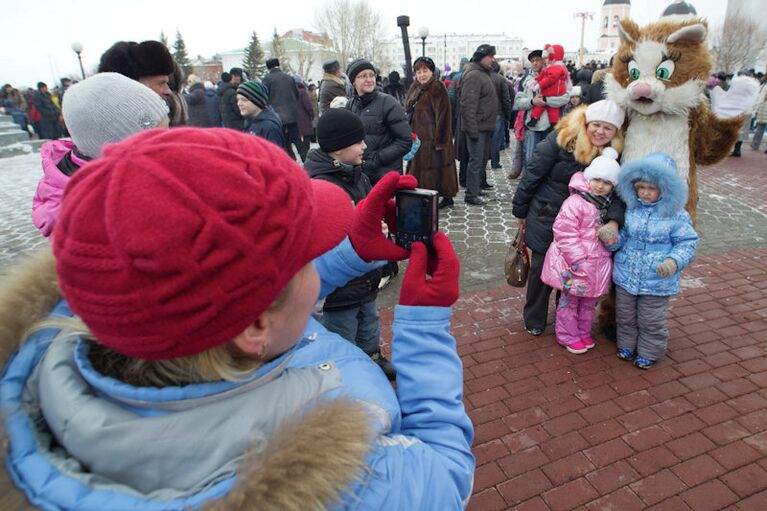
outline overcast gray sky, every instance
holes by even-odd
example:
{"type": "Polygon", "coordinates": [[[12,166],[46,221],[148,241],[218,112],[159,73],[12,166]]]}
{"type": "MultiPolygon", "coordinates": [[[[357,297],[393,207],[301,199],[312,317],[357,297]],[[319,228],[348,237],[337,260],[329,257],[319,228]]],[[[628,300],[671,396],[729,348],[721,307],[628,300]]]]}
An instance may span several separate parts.
{"type": "MultiPolygon", "coordinates": [[[[3,1],[0,37],[0,82],[18,85],[33,85],[38,81],[54,82],[60,76],[79,73],[76,56],[69,45],[77,40],[84,46],[83,59],[87,71],[97,65],[100,55],[115,41],[157,39],[163,30],[172,43],[177,28],[182,32],[190,55],[210,56],[215,53],[243,47],[248,43],[251,30],[255,29],[262,41],[270,39],[275,26],[281,34],[293,28],[312,29],[315,5],[322,5],[323,0],[256,0],[194,1],[136,0],[115,2],[102,0],[57,0],[15,1],[3,1]]],[[[396,16],[405,14],[410,16],[412,32],[425,25],[433,35],[448,33],[501,33],[521,37],[527,47],[539,47],[546,43],[562,43],[568,51],[577,49],[580,36],[580,21],[573,18],[573,12],[594,12],[595,19],[586,23],[585,46],[594,49],[599,32],[597,18],[604,0],[482,0],[478,1],[424,0],[370,0],[371,5],[380,12],[392,36],[397,35],[396,16]]],[[[641,25],[656,20],[671,0],[632,0],[631,18],[641,25]]],[[[698,15],[707,18],[711,27],[722,24],[726,7],[725,0],[692,0],[698,15]]]]}

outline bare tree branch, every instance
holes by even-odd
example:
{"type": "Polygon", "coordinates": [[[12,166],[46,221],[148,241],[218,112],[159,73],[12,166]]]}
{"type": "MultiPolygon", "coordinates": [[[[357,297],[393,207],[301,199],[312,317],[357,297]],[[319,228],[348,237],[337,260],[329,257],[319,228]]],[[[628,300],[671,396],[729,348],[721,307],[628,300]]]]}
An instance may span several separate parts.
{"type": "Polygon", "coordinates": [[[716,63],[717,69],[729,73],[734,73],[743,67],[750,67],[754,65],[761,51],[767,43],[767,33],[752,19],[737,10],[726,18],[723,25],[712,33],[712,44],[717,54],[716,63]]]}
{"type": "Polygon", "coordinates": [[[384,61],[383,42],[382,18],[379,12],[374,10],[366,0],[329,0],[316,9],[314,23],[316,29],[326,34],[330,39],[330,47],[344,67],[353,59],[363,57],[368,59],[381,69],[385,67],[390,63],[384,61]]]}

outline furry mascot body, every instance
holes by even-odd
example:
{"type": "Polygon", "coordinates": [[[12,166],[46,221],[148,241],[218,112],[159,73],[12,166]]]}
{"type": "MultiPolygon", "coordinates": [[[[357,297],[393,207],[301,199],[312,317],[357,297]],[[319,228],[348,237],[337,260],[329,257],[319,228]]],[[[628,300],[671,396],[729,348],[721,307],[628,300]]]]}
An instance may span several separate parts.
{"type": "Polygon", "coordinates": [[[622,163],[639,159],[654,151],[663,151],[675,159],[679,173],[689,184],[689,195],[686,209],[696,222],[698,191],[696,166],[715,164],[729,154],[737,138],[743,119],[739,117],[725,119],[717,117],[711,112],[703,92],[711,70],[711,60],[706,43],[707,25],[704,20],[666,21],[656,22],[641,29],[632,21],[625,19],[620,22],[621,43],[612,70],[605,78],[607,96],[626,110],[625,147],[621,159],[622,163]]]}
{"type": "MultiPolygon", "coordinates": [[[[610,74],[605,76],[605,89],[608,97],[626,110],[625,145],[620,162],[625,163],[643,158],[651,152],[660,151],[667,153],[675,160],[678,172],[689,184],[689,193],[686,209],[696,223],[698,199],[697,165],[712,165],[731,153],[744,117],[720,118],[712,113],[703,92],[712,67],[709,51],[705,42],[708,29],[705,20],[660,21],[641,28],[631,20],[623,19],[620,23],[620,45],[610,74]]],[[[614,293],[601,302],[598,316],[600,325],[607,333],[615,326],[614,293]]]]}

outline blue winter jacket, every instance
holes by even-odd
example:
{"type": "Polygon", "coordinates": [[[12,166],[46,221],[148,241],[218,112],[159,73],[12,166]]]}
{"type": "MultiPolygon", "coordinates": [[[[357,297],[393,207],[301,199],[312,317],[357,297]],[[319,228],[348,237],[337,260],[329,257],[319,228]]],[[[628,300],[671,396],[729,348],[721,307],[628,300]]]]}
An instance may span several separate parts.
{"type": "Polygon", "coordinates": [[[271,106],[267,106],[260,114],[253,119],[247,119],[245,122],[245,130],[246,132],[263,138],[284,149],[285,147],[285,141],[283,133],[283,124],[279,116],[271,106]]]}
{"type": "MultiPolygon", "coordinates": [[[[321,399],[345,398],[364,405],[376,419],[374,443],[365,461],[368,470],[346,491],[336,509],[405,509],[444,510],[465,508],[471,493],[475,461],[471,451],[473,429],[462,403],[462,367],[450,331],[450,308],[397,306],[392,327],[393,362],[398,373],[396,395],[378,367],[359,349],[310,318],[303,337],[292,349],[258,369],[251,377],[239,382],[217,382],[165,388],[137,388],[101,375],[89,365],[86,340],[56,338],[58,330],[46,329],[30,337],[8,363],[0,381],[0,398],[9,445],[6,467],[15,485],[23,490],[33,504],[47,510],[88,509],[182,510],[201,508],[206,502],[226,496],[233,486],[243,449],[258,442],[269,443],[270,434],[283,428],[282,417],[321,399]],[[158,488],[158,481],[171,481],[158,488]]],[[[321,296],[375,266],[360,260],[347,240],[313,262],[321,278],[321,296]]],[[[51,314],[55,316],[73,316],[63,300],[51,314]]]]}
{"type": "Polygon", "coordinates": [[[663,153],[653,153],[642,159],[633,161],[623,166],[616,190],[626,204],[625,220],[620,232],[618,243],[608,248],[617,251],[614,258],[613,281],[632,295],[671,296],[678,294],[681,271],[692,261],[699,240],[689,215],[684,209],[687,198],[687,184],[676,174],[676,167],[672,159],[663,153]],[[660,190],[660,197],[655,203],[645,204],[637,196],[633,185],[639,180],[655,184],[660,190]],[[677,272],[669,277],[659,277],[656,272],[658,265],[670,256],[677,264],[677,272]]]}

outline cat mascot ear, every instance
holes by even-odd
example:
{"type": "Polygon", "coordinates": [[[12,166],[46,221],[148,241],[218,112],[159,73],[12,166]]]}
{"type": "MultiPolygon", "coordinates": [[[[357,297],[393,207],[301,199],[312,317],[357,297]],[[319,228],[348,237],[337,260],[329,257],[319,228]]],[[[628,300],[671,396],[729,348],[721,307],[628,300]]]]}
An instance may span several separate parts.
{"type": "Polygon", "coordinates": [[[707,35],[707,28],[705,24],[701,23],[696,23],[696,24],[685,26],[676,31],[668,36],[665,43],[672,44],[681,41],[687,41],[695,43],[702,43],[705,39],[707,35]]]}
{"type": "Polygon", "coordinates": [[[640,29],[637,24],[628,18],[625,18],[619,21],[619,36],[622,43],[635,45],[639,42],[640,36],[640,29]]]}

